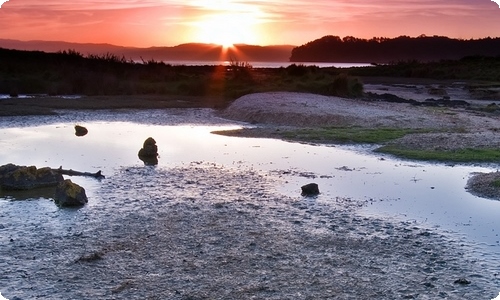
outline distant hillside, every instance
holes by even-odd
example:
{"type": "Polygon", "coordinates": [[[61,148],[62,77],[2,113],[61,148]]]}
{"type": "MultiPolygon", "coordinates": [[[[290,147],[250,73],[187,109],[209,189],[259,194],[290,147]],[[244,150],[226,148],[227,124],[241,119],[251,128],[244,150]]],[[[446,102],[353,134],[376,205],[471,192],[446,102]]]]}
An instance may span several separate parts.
{"type": "Polygon", "coordinates": [[[351,37],[326,36],[293,49],[290,62],[350,62],[383,63],[407,60],[432,61],[444,59],[459,59],[466,56],[500,56],[500,38],[490,38],[465,40],[453,39],[447,37],[437,36],[427,36],[424,35],[414,38],[406,36],[401,36],[393,39],[387,38],[373,38],[368,40],[351,37]]]}
{"type": "Polygon", "coordinates": [[[16,40],[0,39],[0,48],[22,50],[35,50],[47,52],[57,52],[71,49],[86,55],[90,54],[99,55],[109,53],[137,61],[142,59],[146,61],[150,60],[163,61],[217,61],[221,60],[254,61],[281,61],[285,62],[289,61],[291,50],[295,47],[291,45],[261,46],[247,45],[239,44],[225,52],[221,46],[210,44],[189,43],[171,47],[155,47],[145,48],[125,47],[108,44],[86,44],[62,42],[50,41],[20,41],[16,40]]]}

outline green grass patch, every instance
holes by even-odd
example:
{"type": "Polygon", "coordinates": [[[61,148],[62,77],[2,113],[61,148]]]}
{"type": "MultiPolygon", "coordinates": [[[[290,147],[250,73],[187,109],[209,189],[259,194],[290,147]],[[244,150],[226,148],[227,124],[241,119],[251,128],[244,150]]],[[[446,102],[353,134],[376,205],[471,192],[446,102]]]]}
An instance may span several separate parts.
{"type": "Polygon", "coordinates": [[[372,144],[383,143],[403,137],[407,134],[421,132],[423,131],[408,129],[382,128],[374,129],[354,127],[331,127],[327,128],[301,129],[281,132],[283,138],[291,140],[319,142],[344,143],[367,143],[372,144]]]}
{"type": "Polygon", "coordinates": [[[398,147],[394,145],[386,145],[374,151],[389,154],[402,158],[417,160],[430,161],[455,162],[500,162],[500,149],[474,149],[470,148],[446,151],[442,150],[424,150],[406,149],[398,147]]]}
{"type": "Polygon", "coordinates": [[[490,186],[497,188],[500,188],[500,179],[497,179],[493,181],[490,183],[490,186]]]}

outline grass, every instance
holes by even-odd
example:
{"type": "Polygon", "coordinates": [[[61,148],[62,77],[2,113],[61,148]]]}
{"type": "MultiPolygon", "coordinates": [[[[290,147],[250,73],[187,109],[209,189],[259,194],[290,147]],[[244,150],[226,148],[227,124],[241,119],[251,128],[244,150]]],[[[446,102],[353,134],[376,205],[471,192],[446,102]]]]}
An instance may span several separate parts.
{"type": "MultiPolygon", "coordinates": [[[[345,144],[383,144],[402,137],[408,134],[430,132],[426,130],[383,128],[373,129],[357,127],[329,127],[327,128],[314,128],[290,130],[280,130],[270,132],[266,131],[263,132],[259,129],[251,128],[228,131],[216,132],[219,134],[230,136],[269,137],[280,138],[291,141],[345,144]]],[[[375,152],[390,154],[405,159],[425,161],[462,163],[479,163],[500,162],[500,149],[474,149],[470,148],[455,150],[422,150],[402,148],[401,146],[393,145],[385,145],[375,150],[375,152]]],[[[497,184],[500,186],[500,179],[497,184]]]]}
{"type": "Polygon", "coordinates": [[[490,186],[497,188],[500,188],[500,179],[497,179],[493,181],[490,183],[490,186]]]}
{"type": "Polygon", "coordinates": [[[302,141],[327,142],[347,144],[351,143],[356,144],[361,143],[376,144],[383,143],[403,137],[407,134],[421,132],[421,130],[386,128],[378,128],[372,129],[356,127],[330,127],[326,128],[303,129],[284,131],[280,134],[283,138],[291,140],[302,141]]]}
{"type": "Polygon", "coordinates": [[[426,161],[455,162],[465,163],[472,162],[500,162],[500,149],[474,149],[470,148],[454,150],[421,150],[407,149],[392,145],[385,145],[374,151],[394,155],[401,158],[426,161]]]}

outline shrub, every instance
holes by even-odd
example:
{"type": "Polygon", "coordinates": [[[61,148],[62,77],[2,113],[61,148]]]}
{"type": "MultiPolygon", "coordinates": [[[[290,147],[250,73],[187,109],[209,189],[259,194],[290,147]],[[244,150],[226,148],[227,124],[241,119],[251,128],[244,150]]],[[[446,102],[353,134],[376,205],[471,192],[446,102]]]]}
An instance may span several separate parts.
{"type": "Polygon", "coordinates": [[[327,86],[326,90],[326,94],[335,96],[344,97],[358,97],[362,96],[363,92],[363,84],[359,79],[355,77],[351,77],[344,73],[334,76],[333,82],[327,86]]]}

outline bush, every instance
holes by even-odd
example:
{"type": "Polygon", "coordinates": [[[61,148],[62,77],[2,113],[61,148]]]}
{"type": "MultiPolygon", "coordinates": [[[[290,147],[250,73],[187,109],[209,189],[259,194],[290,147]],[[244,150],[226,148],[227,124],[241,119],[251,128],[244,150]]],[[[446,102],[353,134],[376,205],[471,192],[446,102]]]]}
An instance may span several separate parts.
{"type": "Polygon", "coordinates": [[[335,96],[344,97],[359,97],[363,95],[363,84],[359,79],[355,77],[351,77],[346,74],[342,73],[334,77],[333,82],[327,86],[326,90],[326,94],[335,96]]]}

